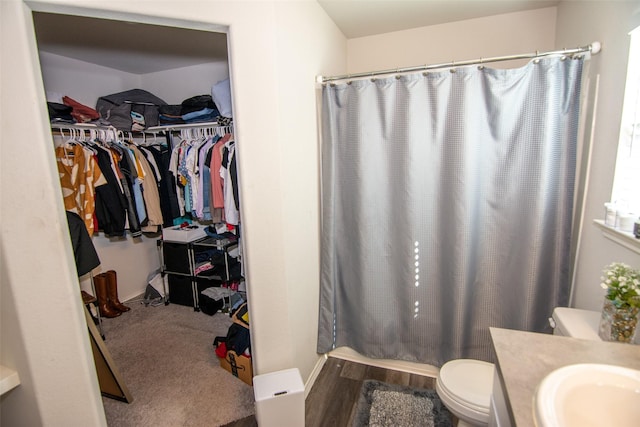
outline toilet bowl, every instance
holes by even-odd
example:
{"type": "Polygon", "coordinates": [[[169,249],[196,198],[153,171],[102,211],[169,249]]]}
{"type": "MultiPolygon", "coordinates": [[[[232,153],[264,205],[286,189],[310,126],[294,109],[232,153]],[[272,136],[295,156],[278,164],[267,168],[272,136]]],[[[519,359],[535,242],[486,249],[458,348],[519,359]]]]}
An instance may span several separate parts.
{"type": "Polygon", "coordinates": [[[474,426],[483,427],[488,425],[490,410],[490,400],[492,391],[494,374],[494,365],[483,361],[468,359],[457,359],[445,363],[441,368],[436,381],[436,391],[442,402],[459,420],[458,427],[474,426]]]}

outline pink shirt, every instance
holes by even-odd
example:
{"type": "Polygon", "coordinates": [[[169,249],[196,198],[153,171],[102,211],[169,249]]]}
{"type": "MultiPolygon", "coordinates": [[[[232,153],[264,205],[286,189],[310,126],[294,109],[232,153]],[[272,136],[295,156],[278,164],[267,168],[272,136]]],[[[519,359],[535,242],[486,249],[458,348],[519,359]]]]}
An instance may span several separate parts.
{"type": "Polygon", "coordinates": [[[233,136],[230,133],[225,135],[213,146],[212,150],[213,150],[210,163],[211,177],[211,184],[213,201],[212,206],[214,208],[224,208],[224,196],[223,187],[224,183],[219,173],[222,163],[222,152],[226,142],[233,136]]]}

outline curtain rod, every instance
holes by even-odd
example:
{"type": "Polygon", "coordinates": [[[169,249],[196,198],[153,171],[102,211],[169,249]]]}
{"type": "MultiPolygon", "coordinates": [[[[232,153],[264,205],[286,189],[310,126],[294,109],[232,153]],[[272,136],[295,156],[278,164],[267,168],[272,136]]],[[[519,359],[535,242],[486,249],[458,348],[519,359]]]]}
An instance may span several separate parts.
{"type": "Polygon", "coordinates": [[[335,76],[318,76],[317,83],[325,83],[340,80],[345,80],[354,78],[371,77],[385,75],[389,75],[430,70],[480,64],[520,59],[527,59],[558,55],[570,55],[587,52],[594,54],[600,53],[601,47],[601,43],[596,41],[586,46],[570,49],[542,52],[529,53],[476,59],[474,60],[454,61],[447,63],[424,65],[401,68],[341,75],[335,76]]]}

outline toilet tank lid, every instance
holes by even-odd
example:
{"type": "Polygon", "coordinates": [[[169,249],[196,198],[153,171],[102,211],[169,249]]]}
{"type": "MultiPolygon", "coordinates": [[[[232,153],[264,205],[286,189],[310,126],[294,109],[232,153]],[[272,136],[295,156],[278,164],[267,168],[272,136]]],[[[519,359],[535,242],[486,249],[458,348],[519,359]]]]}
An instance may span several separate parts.
{"type": "Polygon", "coordinates": [[[558,328],[567,336],[582,339],[598,341],[601,340],[598,334],[599,323],[601,314],[600,312],[564,307],[555,308],[552,316],[558,328]]]}

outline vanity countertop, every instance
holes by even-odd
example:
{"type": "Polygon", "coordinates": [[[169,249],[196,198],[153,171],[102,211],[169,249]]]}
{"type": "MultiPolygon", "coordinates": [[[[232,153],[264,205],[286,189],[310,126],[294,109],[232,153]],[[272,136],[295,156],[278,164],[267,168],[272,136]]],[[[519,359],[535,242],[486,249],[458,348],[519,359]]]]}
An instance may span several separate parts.
{"type": "Polygon", "coordinates": [[[501,381],[513,425],[519,427],[534,427],[533,408],[533,398],[537,387],[544,377],[553,371],[564,366],[581,363],[598,363],[622,366],[640,370],[640,345],[635,345],[578,339],[569,337],[496,328],[489,328],[497,359],[496,365],[501,381]]]}

